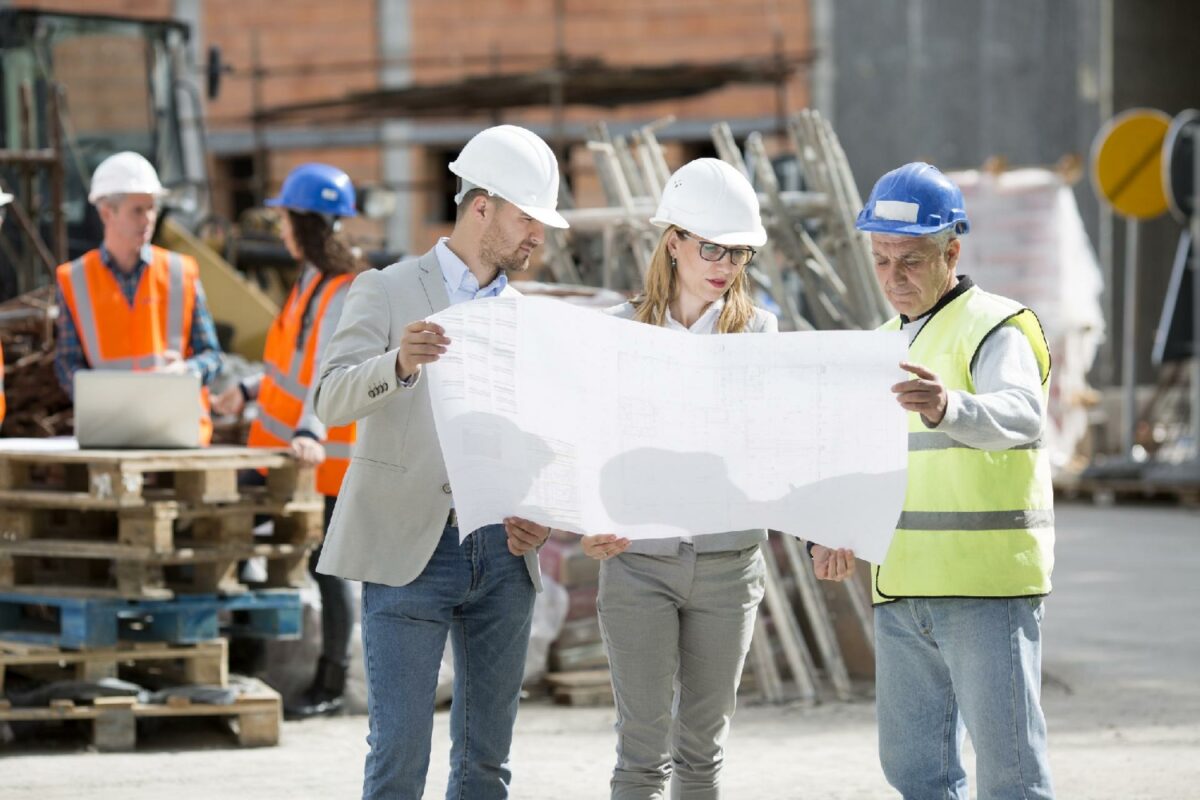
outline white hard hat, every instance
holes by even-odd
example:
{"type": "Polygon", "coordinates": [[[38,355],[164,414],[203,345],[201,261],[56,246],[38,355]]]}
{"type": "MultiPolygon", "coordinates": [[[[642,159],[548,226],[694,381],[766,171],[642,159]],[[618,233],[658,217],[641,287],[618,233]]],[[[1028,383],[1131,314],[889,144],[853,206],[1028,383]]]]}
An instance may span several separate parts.
{"type": "Polygon", "coordinates": [[[0,208],[4,207],[14,199],[14,195],[1,191],[0,192],[0,208]]]}
{"type": "Polygon", "coordinates": [[[655,216],[649,221],[661,227],[676,226],[704,239],[723,245],[761,246],[767,241],[767,234],[762,224],[757,194],[745,176],[731,165],[715,158],[701,158],[692,161],[677,170],[668,180],[655,216]]]}
{"type": "Polygon", "coordinates": [[[160,183],[156,170],[150,162],[138,153],[130,151],[123,151],[110,156],[100,163],[93,174],[88,201],[95,204],[102,198],[113,195],[126,194],[149,194],[161,197],[167,193],[160,183]]]}
{"type": "Polygon", "coordinates": [[[566,228],[570,225],[557,211],[559,180],[558,162],[552,150],[539,136],[528,130],[514,125],[501,125],[485,129],[468,141],[455,161],[449,164],[449,170],[463,180],[464,188],[455,199],[459,203],[468,188],[478,187],[511,202],[531,217],[547,225],[558,228],[566,228]]]}

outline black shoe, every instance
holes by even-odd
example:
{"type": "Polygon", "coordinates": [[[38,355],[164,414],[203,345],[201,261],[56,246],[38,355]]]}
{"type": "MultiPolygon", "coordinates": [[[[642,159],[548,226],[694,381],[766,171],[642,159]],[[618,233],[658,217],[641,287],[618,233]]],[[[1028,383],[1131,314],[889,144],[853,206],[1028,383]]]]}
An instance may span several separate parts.
{"type": "Polygon", "coordinates": [[[285,720],[300,720],[320,716],[332,716],[340,713],[345,705],[343,699],[347,671],[345,666],[335,664],[320,658],[312,685],[299,697],[294,705],[284,706],[284,716],[285,720]]]}

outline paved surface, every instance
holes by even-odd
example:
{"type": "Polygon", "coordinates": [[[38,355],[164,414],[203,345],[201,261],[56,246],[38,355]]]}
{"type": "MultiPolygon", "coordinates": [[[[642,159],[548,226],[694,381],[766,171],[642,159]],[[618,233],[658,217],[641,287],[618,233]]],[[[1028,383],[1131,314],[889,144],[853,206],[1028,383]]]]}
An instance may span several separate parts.
{"type": "MultiPolygon", "coordinates": [[[[1086,505],[1059,506],[1059,561],[1045,623],[1045,704],[1050,723],[1051,757],[1060,799],[1200,798],[1200,512],[1149,506],[1098,508],[1086,505]]],[[[155,749],[129,754],[95,754],[62,746],[0,750],[0,797],[13,800],[87,797],[105,800],[166,797],[183,800],[229,796],[294,800],[358,796],[367,720],[352,717],[286,725],[281,747],[242,751],[194,731],[156,740],[155,749]]],[[[747,706],[739,711],[727,757],[726,798],[892,798],[876,763],[874,709],[866,702],[798,709],[747,706]]],[[[522,708],[516,739],[514,798],[605,798],[613,748],[612,709],[572,709],[531,702],[522,708]]],[[[427,798],[443,797],[446,778],[447,714],[438,714],[427,798]]]]}

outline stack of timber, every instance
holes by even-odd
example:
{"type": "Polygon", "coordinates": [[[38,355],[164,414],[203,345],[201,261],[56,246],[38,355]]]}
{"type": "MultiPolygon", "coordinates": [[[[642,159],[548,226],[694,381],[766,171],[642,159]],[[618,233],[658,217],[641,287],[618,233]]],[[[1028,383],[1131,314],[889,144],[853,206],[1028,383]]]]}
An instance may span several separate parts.
{"type": "Polygon", "coordinates": [[[569,600],[566,620],[558,636],[550,647],[549,670],[545,680],[555,701],[561,704],[580,706],[612,705],[613,699],[608,662],[601,636],[596,606],[599,584],[599,562],[584,553],[577,536],[556,532],[539,553],[543,572],[567,590],[569,600]]]}

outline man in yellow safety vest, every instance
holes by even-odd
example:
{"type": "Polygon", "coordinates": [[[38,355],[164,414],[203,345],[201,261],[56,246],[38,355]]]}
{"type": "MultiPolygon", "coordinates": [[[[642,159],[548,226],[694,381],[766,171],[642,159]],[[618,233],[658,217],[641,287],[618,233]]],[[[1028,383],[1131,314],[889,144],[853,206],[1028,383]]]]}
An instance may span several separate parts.
{"type": "MultiPolygon", "coordinates": [[[[908,413],[908,485],[904,508],[885,562],[872,567],[880,756],[886,779],[906,798],[968,798],[967,777],[960,758],[964,736],[969,731],[977,757],[978,800],[1053,798],[1040,696],[1042,598],[1049,593],[1053,562],[1054,514],[1049,459],[1041,440],[1049,389],[1050,351],[1036,315],[1020,303],[985,291],[956,271],[962,236],[970,230],[960,189],[934,166],[911,162],[880,178],[858,218],[857,227],[870,233],[877,280],[898,315],[882,327],[909,335],[909,358],[900,367],[913,376],[891,388],[908,413]]],[[[841,581],[854,574],[853,552],[811,546],[817,577],[841,581]]]]}

